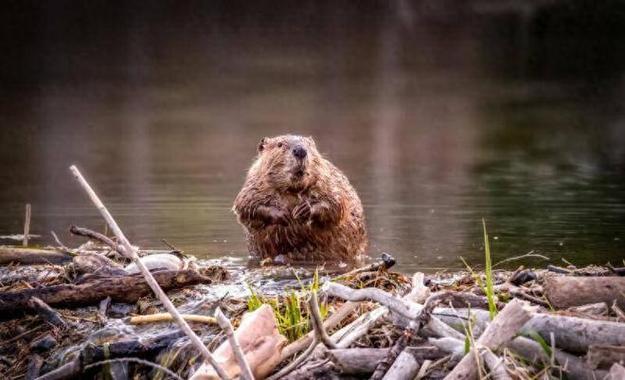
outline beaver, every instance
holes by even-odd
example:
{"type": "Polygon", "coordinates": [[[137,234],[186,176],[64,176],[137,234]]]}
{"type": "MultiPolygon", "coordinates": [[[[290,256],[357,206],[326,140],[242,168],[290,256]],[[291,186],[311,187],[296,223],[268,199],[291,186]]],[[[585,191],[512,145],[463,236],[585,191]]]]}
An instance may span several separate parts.
{"type": "Polygon", "coordinates": [[[319,153],[313,138],[294,135],[285,135],[269,138],[263,138],[258,145],[258,155],[249,170],[244,185],[234,201],[233,211],[246,232],[249,250],[252,256],[262,259],[271,259],[277,262],[321,262],[354,264],[360,261],[367,244],[367,237],[363,209],[359,197],[347,178],[340,170],[319,153]]]}

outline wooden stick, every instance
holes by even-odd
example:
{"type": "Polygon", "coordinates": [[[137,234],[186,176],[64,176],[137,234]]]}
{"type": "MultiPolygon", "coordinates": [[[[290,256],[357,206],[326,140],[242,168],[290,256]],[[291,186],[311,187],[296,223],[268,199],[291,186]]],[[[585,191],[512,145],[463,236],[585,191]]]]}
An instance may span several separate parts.
{"type": "MultiPolygon", "coordinates": [[[[146,315],[133,316],[128,319],[128,323],[135,325],[138,324],[142,324],[164,322],[170,322],[175,321],[173,316],[171,314],[164,312],[166,313],[158,313],[146,315]]],[[[186,321],[193,322],[203,323],[208,324],[215,324],[218,322],[214,317],[201,315],[189,314],[180,314],[186,321]]]]}
{"type": "Polygon", "coordinates": [[[475,379],[478,374],[478,366],[480,364],[475,362],[476,353],[486,348],[487,349],[495,350],[512,339],[519,329],[530,319],[535,308],[517,299],[513,299],[495,318],[476,342],[476,346],[463,358],[445,378],[446,380],[475,379]]]}
{"type": "Polygon", "coordinates": [[[6,265],[12,263],[18,263],[24,265],[51,264],[63,264],[72,261],[73,257],[68,254],[54,250],[31,248],[22,248],[6,246],[0,246],[0,265],[6,265]]]}
{"type": "Polygon", "coordinates": [[[223,313],[218,306],[215,312],[215,319],[226,335],[229,343],[240,369],[240,376],[245,380],[254,380],[254,376],[248,362],[247,361],[244,353],[234,333],[233,327],[230,321],[223,313]]]}
{"type": "Polygon", "coordinates": [[[219,376],[224,380],[228,380],[229,378],[221,367],[215,360],[201,340],[193,331],[186,321],[182,317],[170,300],[160,287],[150,272],[141,261],[135,249],[130,243],[118,225],[92,188],[84,178],[76,166],[72,165],[70,168],[71,172],[104,218],[118,240],[124,248],[125,255],[131,259],[137,266],[145,278],[147,283],[157,296],[165,308],[174,318],[184,332],[190,339],[192,343],[199,351],[202,355],[213,367],[219,376]]]}
{"type": "Polygon", "coordinates": [[[25,211],[24,230],[23,243],[23,247],[27,247],[28,245],[29,236],[31,219],[31,204],[27,203],[25,207],[25,211]]]}
{"type": "MultiPolygon", "coordinates": [[[[323,322],[323,326],[326,331],[335,327],[356,309],[361,303],[348,301],[339,307],[339,309],[331,315],[323,322]]],[[[311,332],[285,347],[282,351],[280,362],[283,361],[308,347],[314,338],[314,331],[311,332]]]]}
{"type": "Polygon", "coordinates": [[[337,348],[335,343],[331,340],[323,326],[323,324],[319,309],[317,295],[315,291],[313,291],[309,300],[309,305],[311,316],[311,324],[312,322],[314,332],[317,334],[319,341],[323,343],[326,347],[332,349],[337,348]]]}

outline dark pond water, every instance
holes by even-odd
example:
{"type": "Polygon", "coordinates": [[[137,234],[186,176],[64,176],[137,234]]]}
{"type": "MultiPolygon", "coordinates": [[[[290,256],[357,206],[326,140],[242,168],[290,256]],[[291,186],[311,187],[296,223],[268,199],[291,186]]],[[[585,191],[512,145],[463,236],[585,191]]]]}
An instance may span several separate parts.
{"type": "Polygon", "coordinates": [[[289,4],[262,2],[249,8],[228,3],[110,5],[105,2],[62,2],[44,4],[13,3],[1,14],[3,59],[0,65],[0,234],[21,232],[23,203],[33,203],[33,230],[48,239],[52,229],[70,246],[81,242],[65,233],[71,223],[102,230],[103,222],[69,174],[68,165],[77,163],[134,243],[157,248],[163,238],[196,256],[246,258],[245,238],[230,209],[260,138],[289,132],[314,136],[321,151],[346,173],[359,192],[365,206],[370,237],[370,256],[385,251],[396,255],[403,271],[461,266],[459,255],[476,264],[482,261],[481,217],[487,219],[495,261],[532,251],[578,264],[618,262],[625,256],[625,15],[621,2],[607,2],[600,9],[587,2],[523,3],[528,6],[503,9],[494,3],[453,2],[306,2],[289,4]]]}

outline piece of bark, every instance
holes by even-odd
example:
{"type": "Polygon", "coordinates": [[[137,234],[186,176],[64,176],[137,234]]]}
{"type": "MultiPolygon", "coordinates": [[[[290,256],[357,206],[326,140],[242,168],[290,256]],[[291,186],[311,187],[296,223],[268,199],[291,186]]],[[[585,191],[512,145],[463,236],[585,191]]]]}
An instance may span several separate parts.
{"type": "Polygon", "coordinates": [[[625,367],[618,363],[614,363],[611,368],[609,374],[609,376],[605,379],[608,380],[621,380],[625,379],[625,367]]]}
{"type": "Polygon", "coordinates": [[[476,344],[470,351],[454,368],[445,378],[445,380],[474,379],[478,376],[478,363],[474,362],[476,358],[475,351],[484,348],[492,350],[496,350],[515,336],[520,328],[530,319],[535,309],[524,302],[513,298],[506,306],[487,327],[477,341],[476,344]]]}
{"type": "Polygon", "coordinates": [[[396,360],[394,361],[392,365],[386,373],[383,378],[384,380],[403,379],[411,379],[415,377],[420,368],[420,364],[413,355],[406,351],[404,351],[398,355],[396,360]]]}
{"type": "MultiPolygon", "coordinates": [[[[279,364],[282,350],[286,342],[286,338],[279,333],[277,328],[274,314],[272,308],[268,305],[263,305],[252,313],[245,314],[238,329],[234,333],[238,341],[255,378],[265,378],[279,364]]],[[[233,378],[239,375],[240,370],[230,344],[225,341],[213,352],[213,356],[229,376],[233,378]]],[[[215,380],[219,378],[213,368],[207,364],[202,364],[189,380],[215,380]]]]}
{"type": "Polygon", "coordinates": [[[36,311],[39,316],[45,321],[59,328],[66,328],[68,325],[60,315],[60,314],[40,299],[34,296],[28,301],[29,307],[36,311]]]}
{"type": "MultiPolygon", "coordinates": [[[[37,297],[50,306],[76,306],[96,304],[109,295],[114,302],[135,303],[139,298],[152,294],[151,290],[142,275],[127,275],[129,276],[94,278],[82,284],[64,284],[39,288],[0,293],[0,318],[7,318],[11,316],[19,315],[24,312],[33,312],[34,310],[29,304],[29,300],[33,297],[37,297]]],[[[160,286],[166,290],[203,283],[211,283],[211,279],[191,270],[184,270],[180,271],[167,271],[155,272],[153,275],[160,286]]]]}
{"type": "Polygon", "coordinates": [[[72,261],[73,257],[66,253],[54,250],[30,248],[20,248],[8,246],[0,246],[0,265],[7,265],[11,263],[15,263],[25,265],[50,264],[56,264],[54,265],[64,264],[72,261]]]}
{"type": "Polygon", "coordinates": [[[600,277],[583,277],[561,276],[549,276],[544,279],[544,293],[550,304],[555,308],[566,308],[600,302],[604,302],[611,305],[615,300],[620,307],[625,307],[625,277],[608,276],[600,277]]]}
{"type": "Polygon", "coordinates": [[[587,354],[587,361],[590,367],[607,369],[614,363],[625,363],[625,346],[599,345],[591,345],[587,354]]]}

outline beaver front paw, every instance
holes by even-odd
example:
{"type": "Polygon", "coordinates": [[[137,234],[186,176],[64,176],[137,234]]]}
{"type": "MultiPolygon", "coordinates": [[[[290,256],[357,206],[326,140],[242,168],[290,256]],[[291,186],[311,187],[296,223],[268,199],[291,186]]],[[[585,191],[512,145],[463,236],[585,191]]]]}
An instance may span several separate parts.
{"type": "Polygon", "coordinates": [[[312,210],[310,203],[305,201],[301,203],[293,209],[291,214],[293,218],[294,219],[301,222],[306,222],[311,218],[312,210]]]}

